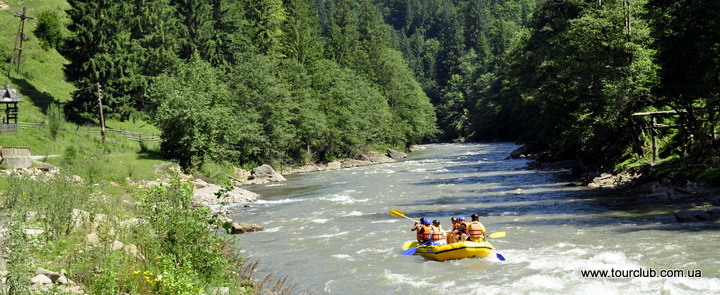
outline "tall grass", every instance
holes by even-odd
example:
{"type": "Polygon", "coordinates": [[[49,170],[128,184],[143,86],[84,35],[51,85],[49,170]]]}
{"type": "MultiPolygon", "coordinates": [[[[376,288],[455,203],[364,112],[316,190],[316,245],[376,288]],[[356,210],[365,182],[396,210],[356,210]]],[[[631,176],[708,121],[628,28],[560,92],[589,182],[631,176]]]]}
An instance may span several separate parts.
{"type": "Polygon", "coordinates": [[[233,272],[242,268],[242,262],[232,245],[235,237],[221,234],[216,219],[206,207],[195,208],[191,206],[192,186],[175,179],[168,185],[162,185],[149,190],[126,190],[124,196],[106,194],[102,187],[77,183],[72,177],[62,174],[55,177],[34,178],[12,174],[9,187],[0,194],[0,214],[8,216],[8,268],[11,273],[7,281],[12,294],[24,294],[29,284],[27,280],[37,266],[55,270],[66,269],[69,278],[85,286],[88,294],[208,294],[212,288],[229,287],[236,294],[242,294],[254,288],[241,280],[233,272]],[[113,250],[111,246],[114,241],[135,245],[138,253],[121,250],[113,250]],[[84,236],[92,232],[97,233],[102,243],[93,246],[84,244],[84,236]],[[83,225],[73,213],[74,208],[90,212],[91,219],[83,225]],[[29,228],[42,228],[46,233],[36,236],[23,235],[22,231],[29,228]],[[111,200],[128,198],[128,206],[120,206],[111,200]],[[124,222],[131,217],[135,217],[134,222],[124,222]]]}

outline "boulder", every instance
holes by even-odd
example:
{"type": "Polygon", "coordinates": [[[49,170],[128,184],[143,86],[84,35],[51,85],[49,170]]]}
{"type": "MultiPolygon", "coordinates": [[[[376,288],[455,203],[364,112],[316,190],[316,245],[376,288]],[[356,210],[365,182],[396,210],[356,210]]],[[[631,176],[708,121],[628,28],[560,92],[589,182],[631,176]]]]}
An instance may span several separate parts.
{"type": "Polygon", "coordinates": [[[100,242],[99,238],[97,234],[93,232],[85,236],[85,243],[88,245],[93,246],[99,244],[100,242]]]}
{"type": "Polygon", "coordinates": [[[378,155],[379,156],[372,156],[368,157],[369,161],[374,164],[394,162],[394,159],[391,158],[386,156],[382,156],[378,155]]]}
{"type": "Polygon", "coordinates": [[[664,193],[669,194],[671,193],[671,188],[663,186],[658,186],[660,187],[654,187],[656,188],[652,189],[652,194],[660,193],[664,193]]]}
{"type": "Polygon", "coordinates": [[[190,182],[194,185],[195,189],[198,189],[206,187],[209,184],[201,179],[195,179],[190,182]]]}
{"type": "Polygon", "coordinates": [[[217,185],[212,184],[203,188],[194,190],[193,204],[197,206],[201,206],[216,205],[225,202],[229,204],[247,202],[253,202],[257,200],[261,197],[259,194],[237,187],[235,187],[222,198],[218,198],[215,194],[223,188],[217,185]]]}
{"type": "Polygon", "coordinates": [[[42,274],[39,274],[30,279],[31,283],[36,284],[51,284],[54,282],[50,278],[42,274]]]}
{"type": "Polygon", "coordinates": [[[69,281],[66,276],[62,275],[64,276],[60,276],[58,279],[54,280],[55,283],[63,285],[68,285],[69,283],[69,281]]]}
{"type": "Polygon", "coordinates": [[[690,210],[679,211],[674,214],[677,221],[682,222],[689,222],[706,221],[713,220],[707,210],[703,209],[698,209],[696,210],[690,210]]]}
{"type": "Polygon", "coordinates": [[[398,151],[392,149],[388,149],[387,151],[387,155],[391,158],[396,160],[406,158],[408,155],[406,153],[398,151]]]}
{"type": "Polygon", "coordinates": [[[54,282],[56,281],[62,276],[61,273],[56,272],[39,267],[38,267],[35,274],[38,275],[43,275],[47,277],[52,281],[50,282],[54,282]]]}
{"type": "Polygon", "coordinates": [[[139,251],[136,245],[132,244],[127,244],[123,246],[123,251],[132,255],[141,260],[145,260],[145,257],[139,251]]]}
{"type": "Polygon", "coordinates": [[[228,287],[215,287],[209,289],[209,293],[212,295],[225,295],[230,294],[230,288],[228,287]]]}
{"type": "Polygon", "coordinates": [[[516,159],[523,158],[525,153],[527,153],[530,149],[528,145],[524,145],[511,152],[511,154],[506,158],[509,159],[516,159]]]}
{"type": "Polygon", "coordinates": [[[334,161],[327,164],[327,169],[335,170],[337,169],[341,169],[342,167],[342,163],[338,161],[334,161]]]}
{"type": "Polygon", "coordinates": [[[117,251],[122,250],[125,244],[119,241],[115,240],[115,242],[114,240],[110,246],[110,247],[112,250],[117,251]]]}
{"type": "Polygon", "coordinates": [[[251,174],[251,179],[261,179],[266,180],[270,182],[279,181],[285,181],[286,179],[280,174],[275,171],[270,165],[265,164],[263,165],[252,169],[251,174]]]}
{"type": "Polygon", "coordinates": [[[23,231],[26,236],[31,236],[40,235],[46,232],[42,229],[24,229],[23,231]]]}
{"type": "Polygon", "coordinates": [[[233,222],[230,231],[231,234],[240,234],[244,233],[249,232],[263,231],[264,230],[261,226],[254,224],[243,223],[237,222],[233,222]]]}
{"type": "Polygon", "coordinates": [[[714,219],[720,219],[720,207],[709,207],[711,208],[707,208],[706,210],[710,216],[714,219]]]}

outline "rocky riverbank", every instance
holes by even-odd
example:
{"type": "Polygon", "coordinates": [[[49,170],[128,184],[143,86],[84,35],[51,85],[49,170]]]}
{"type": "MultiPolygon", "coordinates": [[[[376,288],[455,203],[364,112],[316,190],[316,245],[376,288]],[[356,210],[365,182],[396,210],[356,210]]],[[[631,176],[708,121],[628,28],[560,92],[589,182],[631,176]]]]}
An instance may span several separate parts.
{"type": "Polygon", "coordinates": [[[538,160],[538,155],[534,153],[527,147],[521,147],[510,154],[507,158],[528,158],[536,160],[528,164],[528,169],[535,170],[548,170],[564,172],[563,177],[574,185],[583,186],[599,192],[593,198],[606,200],[612,207],[627,210],[651,207],[664,207],[675,211],[674,216],[677,222],[711,222],[720,220],[720,188],[685,179],[680,176],[671,179],[653,176],[652,172],[654,167],[650,165],[613,173],[594,171],[586,171],[580,162],[575,160],[557,161],[546,161],[538,160]]]}

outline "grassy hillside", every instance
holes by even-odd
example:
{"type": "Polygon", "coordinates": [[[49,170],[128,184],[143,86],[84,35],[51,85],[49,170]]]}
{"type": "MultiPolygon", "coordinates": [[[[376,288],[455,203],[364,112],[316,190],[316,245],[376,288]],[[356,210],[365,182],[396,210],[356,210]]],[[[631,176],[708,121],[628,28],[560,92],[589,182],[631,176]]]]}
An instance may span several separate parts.
{"type": "MultiPolygon", "coordinates": [[[[67,61],[55,50],[43,50],[33,32],[37,24],[35,20],[26,21],[25,34],[30,38],[25,41],[20,73],[13,71],[8,78],[7,71],[20,19],[12,15],[27,6],[26,14],[32,18],[47,10],[59,11],[64,19],[64,11],[70,7],[65,0],[36,0],[16,1],[0,0],[0,53],[2,82],[18,90],[25,101],[19,104],[19,122],[44,123],[30,126],[24,125],[14,134],[0,134],[0,146],[30,146],[32,155],[46,156],[41,161],[60,167],[60,175],[32,177],[14,174],[8,177],[0,177],[0,228],[7,229],[4,238],[0,237],[0,247],[9,248],[8,254],[0,256],[0,267],[9,271],[0,289],[9,286],[12,294],[25,294],[31,287],[30,280],[38,266],[54,270],[65,269],[67,277],[83,286],[86,293],[95,294],[191,294],[210,293],[220,287],[228,287],[232,295],[252,292],[252,283],[242,282],[231,272],[243,266],[241,260],[228,254],[234,238],[215,234],[217,224],[207,208],[196,209],[189,205],[192,195],[191,186],[173,181],[169,188],[161,187],[148,191],[139,189],[135,181],[169,177],[163,169],[156,169],[167,162],[157,156],[157,143],[139,143],[118,133],[110,132],[106,140],[102,140],[97,126],[79,126],[65,121],[56,136],[52,136],[46,114],[50,105],[61,105],[70,100],[74,87],[64,79],[63,66],[67,61]],[[78,226],[74,210],[85,210],[98,226],[78,226]],[[144,220],[119,231],[113,231],[119,225],[111,221],[117,218],[124,220],[144,220]],[[120,241],[133,247],[111,252],[106,245],[120,241]],[[22,234],[25,229],[39,229],[45,232],[37,236],[22,234]],[[91,246],[86,236],[99,235],[99,244],[91,246]],[[27,218],[28,211],[37,213],[38,218],[27,218]],[[110,216],[105,224],[96,216],[110,216]]],[[[157,135],[159,130],[147,122],[137,121],[121,122],[109,121],[105,124],[110,128],[157,135]]],[[[63,288],[56,285],[54,290],[63,293],[63,288]]]]}
{"type": "MultiPolygon", "coordinates": [[[[65,12],[70,6],[65,0],[34,0],[26,1],[0,0],[0,53],[3,84],[8,84],[19,91],[25,101],[19,104],[19,121],[30,123],[45,123],[47,107],[51,104],[61,104],[69,100],[75,87],[65,80],[63,70],[66,61],[55,49],[45,50],[40,47],[38,39],[33,33],[37,25],[37,16],[46,10],[59,12],[64,22],[68,22],[65,12]],[[16,70],[18,63],[14,63],[8,79],[8,68],[20,22],[20,18],[13,15],[22,11],[26,6],[26,15],[35,18],[26,21],[24,32],[28,39],[24,42],[19,74],[16,70]]],[[[68,151],[79,151],[80,156],[95,154],[111,155],[115,157],[138,159],[127,165],[137,168],[129,169],[136,171],[129,173],[144,178],[152,178],[152,166],[161,161],[146,154],[138,154],[141,150],[146,151],[155,146],[142,146],[137,142],[131,141],[119,135],[111,133],[106,144],[102,144],[97,128],[64,123],[63,128],[55,140],[51,139],[50,133],[47,127],[21,128],[17,134],[0,134],[0,146],[30,146],[32,155],[63,155],[68,151]]],[[[148,123],[140,121],[126,122],[108,121],[105,125],[111,128],[151,134],[159,133],[158,129],[148,123]]],[[[49,159],[54,164],[67,165],[71,162],[49,159]]],[[[116,172],[108,176],[114,179],[121,178],[116,172]]],[[[70,171],[83,173],[69,166],[70,171]]],[[[128,171],[127,167],[121,170],[128,171]]]]}
{"type": "Polygon", "coordinates": [[[63,66],[67,61],[54,49],[46,51],[40,47],[37,39],[32,33],[38,24],[36,19],[26,20],[25,33],[29,39],[23,42],[23,51],[19,75],[16,71],[17,65],[16,63],[8,81],[7,79],[8,67],[20,22],[20,18],[12,15],[22,11],[23,6],[27,7],[26,15],[30,17],[36,17],[45,10],[59,11],[64,18],[64,11],[70,7],[66,1],[53,0],[12,1],[0,0],[0,38],[0,57],[3,61],[2,65],[3,83],[9,83],[14,88],[19,89],[26,102],[20,105],[19,120],[25,122],[42,122],[44,118],[43,113],[48,104],[52,102],[63,102],[70,99],[70,94],[74,89],[73,85],[65,81],[63,73],[63,66]]]}

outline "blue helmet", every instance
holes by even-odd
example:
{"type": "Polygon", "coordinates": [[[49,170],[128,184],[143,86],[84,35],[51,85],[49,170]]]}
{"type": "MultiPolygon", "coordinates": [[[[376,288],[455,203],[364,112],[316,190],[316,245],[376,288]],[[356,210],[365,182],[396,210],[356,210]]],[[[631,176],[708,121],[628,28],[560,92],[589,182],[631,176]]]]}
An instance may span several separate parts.
{"type": "Polygon", "coordinates": [[[466,218],[464,216],[460,216],[459,218],[458,216],[458,220],[462,221],[466,221],[466,218]]]}
{"type": "Polygon", "coordinates": [[[428,219],[424,219],[423,224],[428,225],[432,224],[430,223],[432,222],[428,219]]]}

